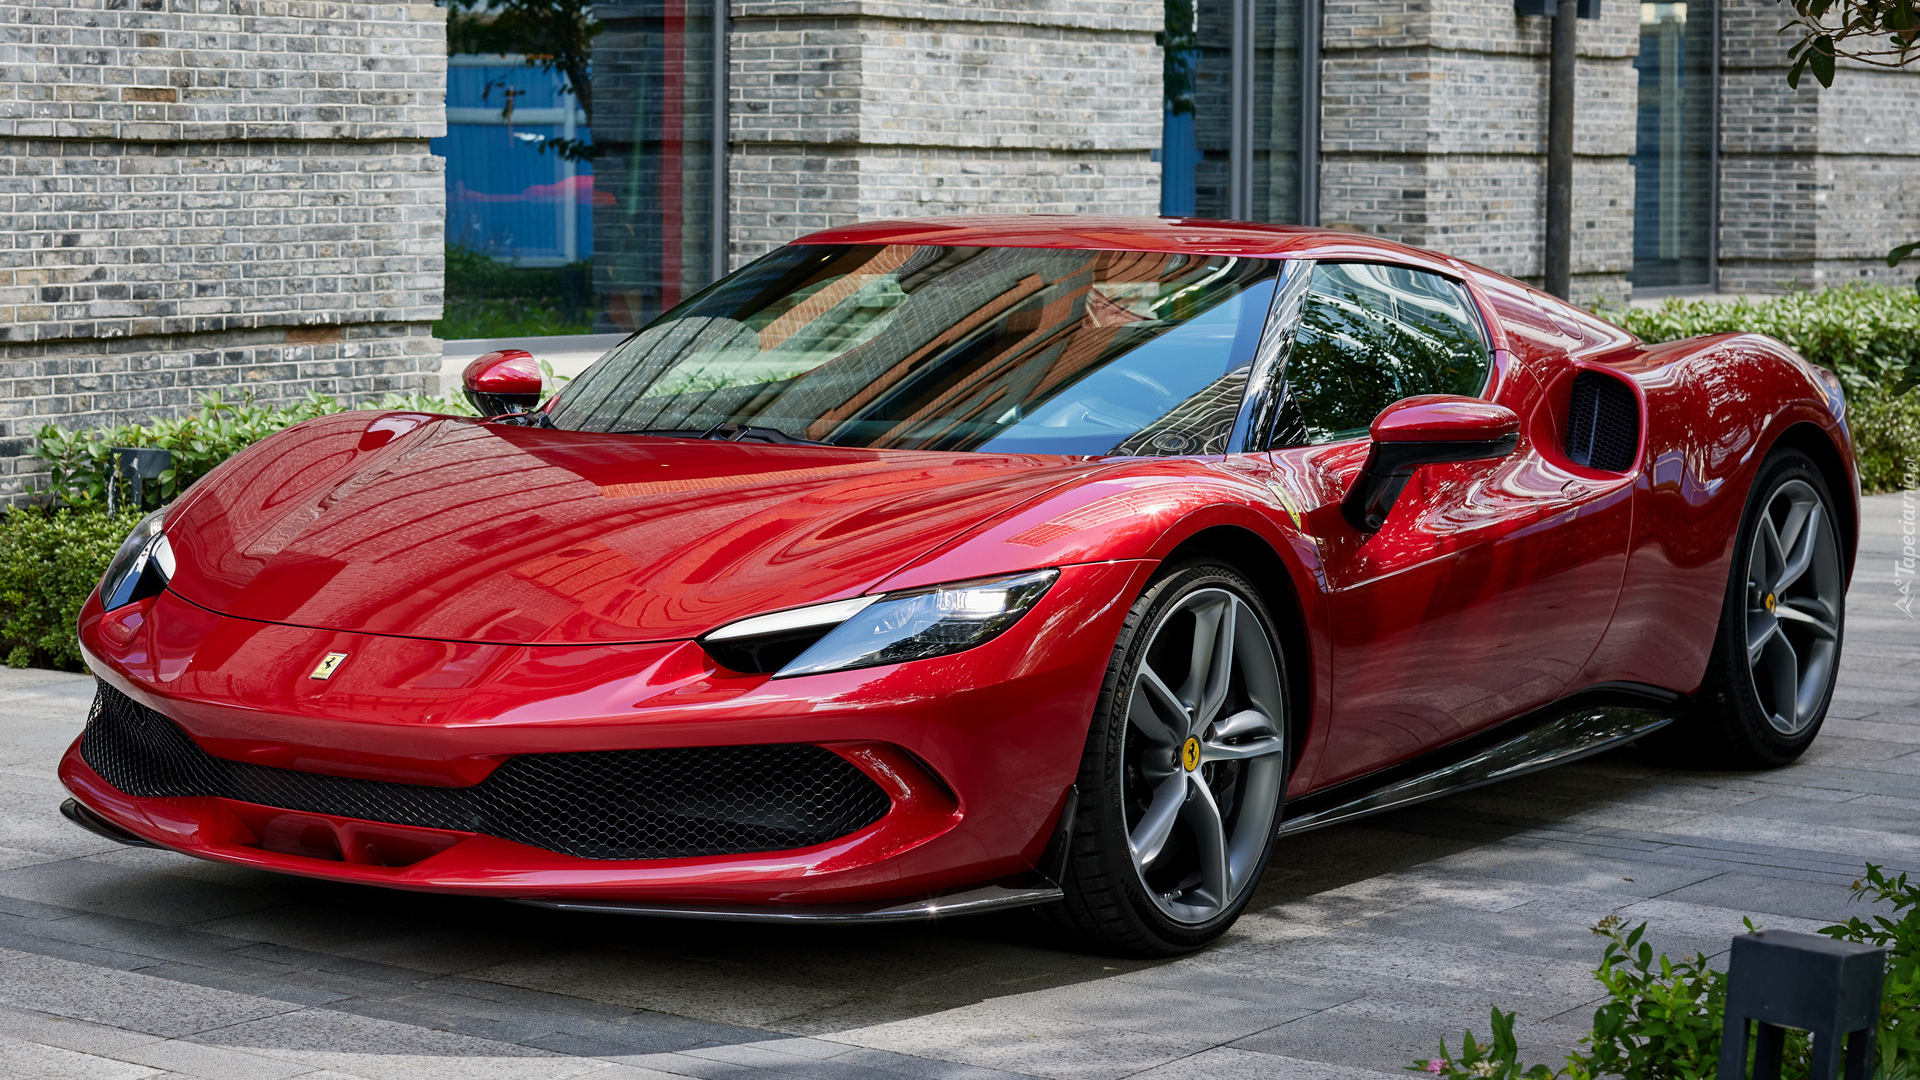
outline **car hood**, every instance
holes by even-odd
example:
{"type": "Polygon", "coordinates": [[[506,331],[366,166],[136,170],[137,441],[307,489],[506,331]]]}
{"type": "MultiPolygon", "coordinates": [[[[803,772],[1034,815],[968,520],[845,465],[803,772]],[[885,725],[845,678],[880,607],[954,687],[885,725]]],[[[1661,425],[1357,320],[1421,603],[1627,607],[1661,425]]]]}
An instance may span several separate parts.
{"type": "Polygon", "coordinates": [[[931,550],[1096,466],[1082,460],[1032,456],[856,450],[566,432],[406,414],[360,414],[311,422],[264,441],[207,476],[166,520],[177,566],[171,589],[191,602],[232,616],[318,628],[455,640],[543,644],[657,641],[692,637],[739,617],[862,593],[931,550]]]}

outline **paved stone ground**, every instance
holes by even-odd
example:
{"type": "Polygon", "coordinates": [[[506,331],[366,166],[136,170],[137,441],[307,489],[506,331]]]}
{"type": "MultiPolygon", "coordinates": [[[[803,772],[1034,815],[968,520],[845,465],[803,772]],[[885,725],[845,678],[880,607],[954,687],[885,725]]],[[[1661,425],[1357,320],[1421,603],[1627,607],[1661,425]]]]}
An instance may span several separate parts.
{"type": "Polygon", "coordinates": [[[1902,497],[1873,498],[1849,610],[1846,662],[1827,729],[1802,763],[1763,774],[1691,774],[1660,770],[1627,752],[1287,842],[1237,931],[1214,950],[1172,963],[1121,962],[1060,951],[1027,921],[1010,916],[903,929],[768,928],[563,915],[501,903],[396,894],[270,876],[102,842],[61,820],[54,761],[80,728],[90,691],[86,679],[46,672],[0,672],[0,1074],[32,1077],[385,1078],[737,1077],[868,1078],[1106,1077],[1380,1079],[1471,1024],[1484,1035],[1489,1005],[1516,1010],[1529,1057],[1554,1060],[1586,1031],[1597,989],[1589,974],[1600,947],[1588,928],[1606,913],[1649,922],[1659,948],[1720,952],[1748,914],[1767,927],[1810,930],[1849,912],[1847,886],[1867,859],[1920,870],[1920,624],[1894,607],[1902,497]]]}

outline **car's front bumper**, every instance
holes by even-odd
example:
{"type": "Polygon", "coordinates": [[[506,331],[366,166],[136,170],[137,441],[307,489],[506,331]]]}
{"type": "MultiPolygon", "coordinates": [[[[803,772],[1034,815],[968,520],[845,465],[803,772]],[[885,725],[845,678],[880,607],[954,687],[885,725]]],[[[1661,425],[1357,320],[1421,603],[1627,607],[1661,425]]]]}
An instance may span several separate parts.
{"type": "Polygon", "coordinates": [[[587,859],[481,833],[381,822],[210,796],[137,797],[114,787],[86,762],[78,740],[61,763],[61,779],[88,813],[129,838],[201,857],[287,873],[393,887],[720,917],[812,907],[826,914],[925,910],[924,900],[1029,877],[1041,857],[1078,766],[1090,718],[1120,621],[1151,566],[1122,561],[1069,567],[1039,606],[1005,635],[967,653],[890,667],[781,680],[725,672],[690,641],[574,647],[457,643],[318,630],[232,618],[205,611],[170,593],[105,615],[93,604],[82,614],[81,641],[95,674],[111,687],[178,724],[206,754],[225,761],[338,777],[440,787],[474,786],[513,755],[789,743],[822,745],[854,764],[885,791],[892,805],[876,822],[826,842],[790,850],[650,859],[587,859]],[[328,653],[347,654],[329,679],[312,677],[328,653]]]}

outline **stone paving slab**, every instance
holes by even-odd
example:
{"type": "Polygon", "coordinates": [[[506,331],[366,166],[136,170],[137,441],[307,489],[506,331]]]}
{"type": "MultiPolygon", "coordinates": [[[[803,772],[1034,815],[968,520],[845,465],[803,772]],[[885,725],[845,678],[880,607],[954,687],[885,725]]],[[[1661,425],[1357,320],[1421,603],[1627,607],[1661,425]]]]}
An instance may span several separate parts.
{"type": "Polygon", "coordinates": [[[284,878],[101,841],[61,820],[55,762],[85,720],[91,681],[64,673],[0,670],[0,1077],[240,1080],[517,1080],[795,1077],[810,1080],[1074,1078],[1381,1080],[1471,1026],[1484,1036],[1490,1007],[1516,1010],[1525,1055],[1554,1062],[1586,1033],[1597,994],[1590,970],[1601,950],[1589,927],[1607,914],[1647,924],[1659,949],[1722,954],[1746,915],[1769,927],[1807,931],[1852,914],[1847,889],[1867,859],[1920,871],[1920,625],[1894,606],[1901,496],[1868,499],[1862,551],[1849,601],[1847,650],[1827,729],[1801,763],[1755,774],[1672,772],[1628,750],[1368,821],[1288,839],[1237,929],[1212,950],[1173,962],[1124,961],[1060,951],[1029,919],[1006,915],[911,928],[763,927],[597,917],[284,878]]]}

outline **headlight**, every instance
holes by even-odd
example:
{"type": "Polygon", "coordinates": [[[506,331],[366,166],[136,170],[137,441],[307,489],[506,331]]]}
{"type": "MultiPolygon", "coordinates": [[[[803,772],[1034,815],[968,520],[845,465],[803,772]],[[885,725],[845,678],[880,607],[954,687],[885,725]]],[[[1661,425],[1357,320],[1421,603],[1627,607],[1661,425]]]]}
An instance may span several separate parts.
{"type": "Polygon", "coordinates": [[[875,597],[862,597],[754,617],[724,626],[700,639],[704,648],[720,662],[738,671],[768,672],[785,677],[899,663],[960,652],[986,643],[1013,625],[1034,606],[1058,577],[1058,570],[1048,569],[995,579],[961,583],[875,597]]]}
{"type": "Polygon", "coordinates": [[[99,587],[103,608],[109,611],[160,592],[167,584],[175,569],[173,553],[162,528],[163,509],[143,518],[120,547],[110,562],[99,587]]]}

